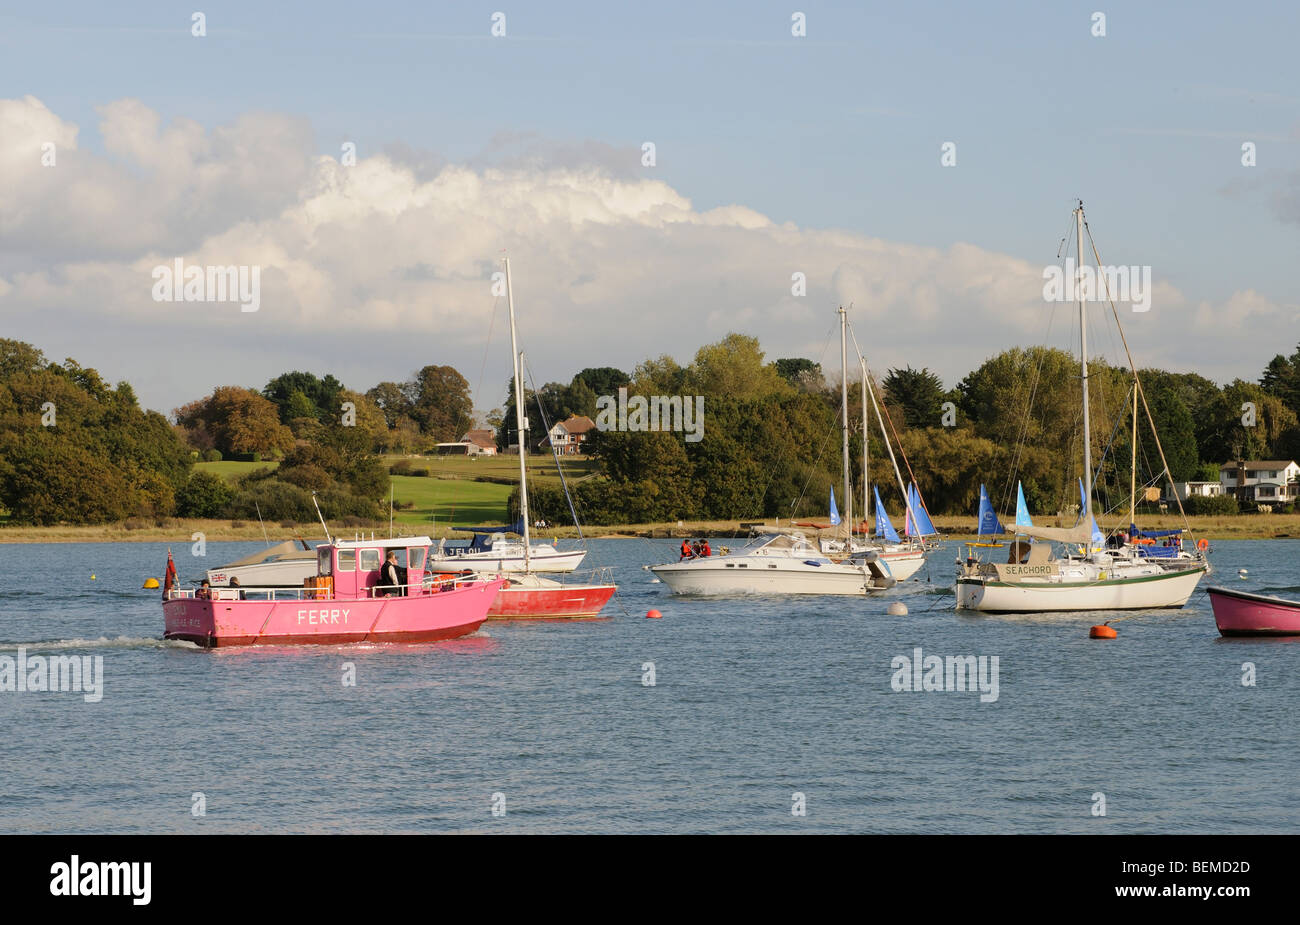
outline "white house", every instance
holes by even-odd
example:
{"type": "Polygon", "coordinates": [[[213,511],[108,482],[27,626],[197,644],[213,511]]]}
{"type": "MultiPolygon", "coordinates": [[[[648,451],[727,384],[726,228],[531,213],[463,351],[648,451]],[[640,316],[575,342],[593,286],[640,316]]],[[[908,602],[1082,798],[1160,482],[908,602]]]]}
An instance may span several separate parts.
{"type": "Polygon", "coordinates": [[[561,455],[579,455],[582,451],[582,444],[587,441],[589,433],[595,429],[595,423],[588,416],[573,416],[566,420],[553,425],[548,434],[548,440],[551,446],[561,455]]]}
{"type": "Polygon", "coordinates": [[[1237,493],[1239,486],[1246,500],[1267,504],[1294,502],[1300,494],[1300,466],[1294,460],[1263,460],[1259,461],[1236,461],[1223,464],[1220,468],[1220,480],[1224,493],[1237,493]]]}
{"type": "Polygon", "coordinates": [[[497,451],[494,437],[490,429],[468,431],[458,442],[439,443],[435,445],[435,451],[437,455],[464,455],[468,456],[495,455],[497,451]]]}
{"type": "Polygon", "coordinates": [[[1172,483],[1172,491],[1181,500],[1185,501],[1194,496],[1199,497],[1209,497],[1220,496],[1225,494],[1223,482],[1189,481],[1172,483]]]}

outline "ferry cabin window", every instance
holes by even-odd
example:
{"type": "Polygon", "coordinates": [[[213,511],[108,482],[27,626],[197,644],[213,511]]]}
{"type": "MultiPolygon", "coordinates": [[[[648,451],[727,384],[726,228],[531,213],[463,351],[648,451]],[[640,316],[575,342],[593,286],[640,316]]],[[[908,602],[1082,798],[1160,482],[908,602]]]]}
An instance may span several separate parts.
{"type": "Polygon", "coordinates": [[[318,550],[318,575],[327,576],[332,574],[331,559],[330,548],[326,547],[318,550]]]}
{"type": "Polygon", "coordinates": [[[426,549],[422,547],[413,547],[408,550],[409,567],[416,570],[424,569],[426,549]]]}
{"type": "Polygon", "coordinates": [[[352,572],[356,570],[356,550],[340,550],[338,554],[338,568],[340,572],[352,572]]]}
{"type": "Polygon", "coordinates": [[[359,551],[359,568],[363,571],[375,571],[379,569],[381,561],[380,551],[376,549],[363,549],[359,551]]]}

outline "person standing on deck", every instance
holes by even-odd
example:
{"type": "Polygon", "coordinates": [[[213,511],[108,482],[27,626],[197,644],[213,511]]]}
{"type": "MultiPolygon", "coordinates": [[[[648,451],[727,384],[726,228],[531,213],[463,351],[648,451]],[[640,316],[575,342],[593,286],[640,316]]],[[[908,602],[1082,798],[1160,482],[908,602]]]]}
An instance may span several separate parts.
{"type": "Polygon", "coordinates": [[[404,570],[397,564],[397,551],[390,550],[387,555],[385,563],[381,566],[379,578],[376,584],[376,596],[404,595],[404,590],[401,586],[405,584],[404,570]]]}

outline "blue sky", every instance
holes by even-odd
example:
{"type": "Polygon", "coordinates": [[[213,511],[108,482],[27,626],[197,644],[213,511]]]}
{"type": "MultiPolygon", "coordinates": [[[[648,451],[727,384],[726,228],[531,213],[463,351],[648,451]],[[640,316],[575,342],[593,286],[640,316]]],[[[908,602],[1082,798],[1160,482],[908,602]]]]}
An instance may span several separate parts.
{"type": "MultiPolygon", "coordinates": [[[[701,211],[738,204],[779,223],[943,250],[960,242],[1037,265],[1053,263],[1073,198],[1083,197],[1103,258],[1112,263],[1145,264],[1193,305],[1204,301],[1230,325],[1233,295],[1251,290],[1277,307],[1274,323],[1295,319],[1294,269],[1300,226],[1300,71],[1294,58],[1300,8],[1294,4],[1106,3],[727,4],[487,3],[320,3],[67,4],[0,11],[0,99],[38,98],[58,118],[79,127],[79,148],[116,160],[97,135],[97,106],[136,98],[164,120],[193,119],[209,131],[251,112],[268,111],[305,124],[316,153],[337,157],[341,141],[354,141],[362,158],[382,153],[429,165],[574,167],[588,160],[629,181],[648,175],[639,162],[641,142],[655,142],[658,162],[651,173],[701,211]],[[206,13],[208,35],[199,41],[188,32],[193,8],[206,13]],[[957,144],[957,167],[940,167],[940,144],[957,144]],[[807,37],[789,35],[794,9],[807,16],[807,37]],[[1257,144],[1258,167],[1241,166],[1241,144],[1257,144]],[[506,38],[490,37],[491,15],[506,13],[506,38]],[[1091,35],[1093,11],[1106,13],[1106,36],[1091,35]]],[[[1254,378],[1271,355],[1300,338],[1295,326],[1221,356],[1187,343],[1185,369],[1216,360],[1215,375],[1254,378]]],[[[949,383],[985,355],[963,364],[943,318],[932,319],[944,360],[911,352],[900,360],[941,369],[949,383]]],[[[28,329],[26,336],[59,357],[65,342],[88,365],[112,366],[73,337],[55,334],[49,344],[28,329]]],[[[540,344],[544,378],[568,378],[564,351],[540,344]]],[[[1181,322],[1156,303],[1151,335],[1181,322]]],[[[629,345],[613,352],[625,367],[648,355],[629,345]]],[[[144,389],[154,404],[164,404],[165,380],[144,389]]],[[[680,360],[706,340],[683,340],[680,360]]],[[[374,365],[354,365],[361,388],[374,365]]]]}

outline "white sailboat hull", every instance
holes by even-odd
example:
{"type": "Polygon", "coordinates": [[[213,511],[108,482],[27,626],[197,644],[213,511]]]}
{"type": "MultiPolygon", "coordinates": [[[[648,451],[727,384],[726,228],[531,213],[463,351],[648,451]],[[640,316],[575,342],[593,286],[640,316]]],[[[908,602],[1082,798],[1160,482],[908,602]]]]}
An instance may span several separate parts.
{"type": "Polygon", "coordinates": [[[901,581],[910,579],[924,566],[926,558],[925,552],[919,551],[907,551],[895,553],[885,552],[880,555],[880,559],[887,563],[896,580],[901,581]]]}
{"type": "Polygon", "coordinates": [[[1178,608],[1185,605],[1205,571],[1203,567],[1154,575],[1075,582],[1056,582],[1027,580],[1011,583],[972,577],[958,577],[956,587],[958,609],[1004,613],[1019,613],[1065,611],[1102,611],[1164,608],[1178,608]]]}
{"type": "Polygon", "coordinates": [[[458,554],[431,555],[429,568],[433,570],[454,571],[469,568],[486,572],[522,572],[530,570],[535,572],[565,573],[574,571],[582,562],[586,554],[585,550],[561,552],[552,550],[548,552],[539,551],[533,552],[527,565],[521,551],[516,555],[487,551],[458,554]]]}
{"type": "Polygon", "coordinates": [[[708,595],[733,594],[774,594],[862,596],[882,588],[871,586],[871,573],[860,568],[829,564],[816,567],[797,568],[784,563],[774,566],[765,562],[752,565],[729,564],[720,560],[715,563],[697,561],[651,567],[651,571],[675,594],[708,595]]]}
{"type": "Polygon", "coordinates": [[[313,555],[306,558],[241,566],[225,567],[208,570],[206,576],[212,586],[217,587],[227,586],[232,578],[237,578],[241,586],[246,588],[269,587],[300,587],[305,579],[317,575],[317,558],[313,555]]]}

